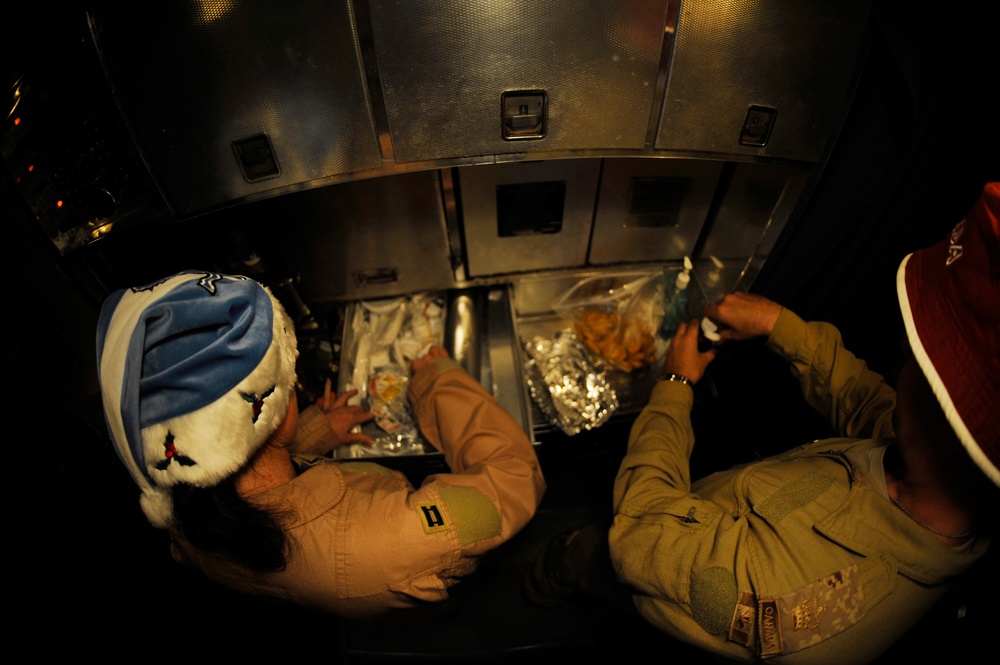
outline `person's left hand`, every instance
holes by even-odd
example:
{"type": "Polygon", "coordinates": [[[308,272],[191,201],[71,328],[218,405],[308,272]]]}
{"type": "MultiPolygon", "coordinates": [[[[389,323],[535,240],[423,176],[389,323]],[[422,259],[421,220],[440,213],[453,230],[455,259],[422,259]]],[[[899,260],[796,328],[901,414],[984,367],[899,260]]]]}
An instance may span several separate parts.
{"type": "Polygon", "coordinates": [[[355,426],[374,419],[374,414],[358,405],[347,404],[349,400],[359,392],[355,390],[349,390],[338,396],[332,391],[331,380],[327,379],[325,384],[324,395],[316,401],[317,407],[323,412],[335,435],[337,442],[333,447],[356,443],[371,444],[373,439],[364,433],[351,431],[355,426]]]}
{"type": "Polygon", "coordinates": [[[664,362],[664,372],[685,376],[694,383],[698,382],[703,376],[707,367],[715,357],[716,353],[714,347],[703,353],[698,351],[698,336],[700,325],[699,319],[688,322],[681,322],[667,350],[664,362]]]}

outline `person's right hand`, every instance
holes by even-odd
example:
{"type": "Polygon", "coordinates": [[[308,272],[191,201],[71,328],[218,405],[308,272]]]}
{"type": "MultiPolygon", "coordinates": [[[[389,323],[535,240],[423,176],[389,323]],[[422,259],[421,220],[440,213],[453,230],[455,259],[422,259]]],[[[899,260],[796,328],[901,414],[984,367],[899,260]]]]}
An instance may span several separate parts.
{"type": "Polygon", "coordinates": [[[415,359],[411,362],[411,374],[415,374],[418,370],[434,361],[435,359],[449,356],[448,352],[442,347],[434,345],[429,347],[425,354],[415,359]]]}
{"type": "Polygon", "coordinates": [[[719,332],[721,341],[734,340],[741,340],[770,335],[775,326],[782,307],[776,303],[764,297],[744,292],[737,291],[729,293],[718,302],[708,304],[703,314],[721,326],[719,332]]]}

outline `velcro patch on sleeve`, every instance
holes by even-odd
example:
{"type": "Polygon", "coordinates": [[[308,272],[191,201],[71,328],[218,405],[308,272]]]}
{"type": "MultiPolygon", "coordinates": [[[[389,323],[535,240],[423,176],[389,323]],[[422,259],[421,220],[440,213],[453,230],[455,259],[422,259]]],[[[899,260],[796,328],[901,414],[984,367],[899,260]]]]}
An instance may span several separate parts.
{"type": "Polygon", "coordinates": [[[394,472],[387,467],[377,463],[353,461],[348,461],[340,463],[343,468],[356,472],[370,474],[389,475],[394,472]]]}
{"type": "Polygon", "coordinates": [[[502,524],[499,510],[490,498],[482,492],[474,488],[464,487],[441,486],[438,490],[455,522],[460,544],[464,546],[500,534],[502,524]]]}
{"type": "Polygon", "coordinates": [[[736,579],[732,570],[719,566],[713,566],[701,570],[692,575],[690,591],[692,615],[697,622],[706,632],[715,635],[721,635],[726,633],[730,626],[733,610],[738,600],[738,595],[736,579]]]}

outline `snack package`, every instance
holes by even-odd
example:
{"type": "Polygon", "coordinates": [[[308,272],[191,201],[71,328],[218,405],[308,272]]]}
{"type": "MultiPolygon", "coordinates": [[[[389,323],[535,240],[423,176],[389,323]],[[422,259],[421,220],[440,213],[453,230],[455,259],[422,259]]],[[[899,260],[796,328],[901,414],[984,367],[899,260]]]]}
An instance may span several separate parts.
{"type": "Polygon", "coordinates": [[[413,426],[406,394],[408,379],[403,370],[398,365],[390,364],[379,368],[369,379],[369,409],[374,415],[376,424],[387,433],[394,434],[406,427],[413,426]]]}
{"type": "Polygon", "coordinates": [[[661,270],[651,271],[636,271],[602,275],[583,279],[560,296],[552,307],[555,312],[571,323],[578,338],[589,350],[615,369],[629,372],[654,362],[657,356],[656,336],[662,319],[663,274],[661,270]]]}

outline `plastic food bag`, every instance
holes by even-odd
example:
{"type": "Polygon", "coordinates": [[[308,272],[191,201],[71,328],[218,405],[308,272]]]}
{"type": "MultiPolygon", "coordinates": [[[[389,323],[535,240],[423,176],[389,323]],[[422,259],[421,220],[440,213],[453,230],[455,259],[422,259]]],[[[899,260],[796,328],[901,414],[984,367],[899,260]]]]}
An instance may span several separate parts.
{"type": "Polygon", "coordinates": [[[638,271],[601,275],[582,280],[560,296],[552,307],[554,311],[569,322],[580,341],[591,351],[613,368],[629,372],[656,361],[656,337],[663,315],[663,271],[651,271],[638,271]]]}

